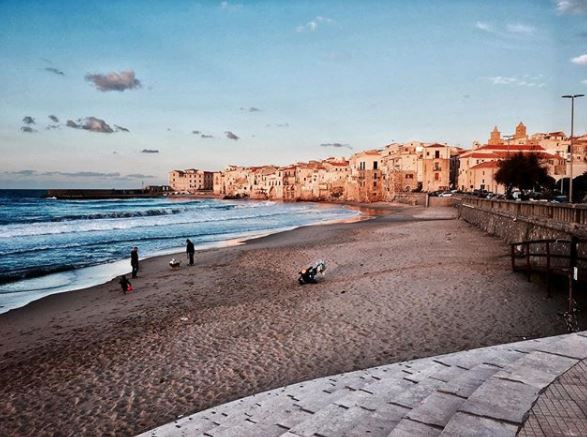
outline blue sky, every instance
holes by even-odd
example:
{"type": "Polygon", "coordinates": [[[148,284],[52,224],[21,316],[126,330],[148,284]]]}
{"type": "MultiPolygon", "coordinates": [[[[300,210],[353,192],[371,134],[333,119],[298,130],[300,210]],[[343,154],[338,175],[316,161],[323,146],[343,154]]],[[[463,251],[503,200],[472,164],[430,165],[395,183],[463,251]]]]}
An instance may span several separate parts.
{"type": "MultiPolygon", "coordinates": [[[[438,141],[469,147],[474,140],[484,141],[495,123],[506,134],[522,119],[531,131],[569,130],[569,103],[560,99],[561,93],[587,93],[587,0],[435,1],[137,1],[0,1],[0,8],[0,161],[0,188],[27,187],[130,187],[165,182],[168,169],[192,167],[217,170],[229,164],[285,163],[345,154],[398,141],[438,141]],[[328,147],[324,144],[349,145],[345,147],[328,147]]],[[[579,133],[587,131],[587,102],[577,101],[576,128],[579,133]]]]}

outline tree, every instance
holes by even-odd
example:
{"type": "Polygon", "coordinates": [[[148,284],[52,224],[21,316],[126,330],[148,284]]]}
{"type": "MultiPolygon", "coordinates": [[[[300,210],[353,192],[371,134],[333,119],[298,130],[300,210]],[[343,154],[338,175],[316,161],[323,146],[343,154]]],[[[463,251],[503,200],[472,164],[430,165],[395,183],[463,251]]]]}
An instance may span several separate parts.
{"type": "Polygon", "coordinates": [[[498,169],[495,175],[496,182],[505,186],[508,195],[515,188],[530,190],[543,189],[548,187],[552,184],[553,180],[548,174],[547,169],[542,166],[536,154],[528,154],[518,153],[502,161],[498,162],[498,169]]]}

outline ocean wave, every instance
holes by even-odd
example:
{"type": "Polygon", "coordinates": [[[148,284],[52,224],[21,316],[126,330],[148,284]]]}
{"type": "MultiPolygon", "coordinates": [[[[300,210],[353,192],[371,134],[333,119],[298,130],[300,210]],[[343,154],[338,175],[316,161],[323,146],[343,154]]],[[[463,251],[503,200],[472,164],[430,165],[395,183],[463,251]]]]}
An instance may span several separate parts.
{"type": "MultiPolygon", "coordinates": [[[[68,258],[75,259],[75,264],[65,264],[47,265],[31,267],[24,266],[19,268],[5,269],[0,269],[0,285],[4,284],[43,276],[54,273],[58,273],[80,269],[103,264],[117,259],[124,260],[126,251],[119,248],[111,254],[103,259],[99,258],[95,258],[88,262],[79,262],[81,256],[80,252],[74,253],[69,253],[68,258]]],[[[216,238],[225,235],[234,235],[234,231],[230,230],[222,230],[224,231],[212,232],[208,231],[186,235],[185,233],[177,233],[172,235],[162,236],[147,236],[136,238],[122,239],[103,241],[96,243],[67,245],[56,247],[50,247],[42,248],[46,251],[53,250],[53,251],[60,250],[69,251],[72,249],[87,251],[93,247],[98,247],[110,245],[120,245],[126,243],[140,246],[141,244],[149,241],[170,240],[178,240],[178,247],[183,243],[184,239],[188,237],[193,239],[197,243],[207,240],[198,240],[202,237],[214,237],[213,240],[222,240],[222,238],[216,238]]],[[[2,254],[4,262],[10,262],[10,257],[19,256],[39,251],[41,248],[32,248],[2,254]]],[[[244,235],[251,231],[250,229],[240,229],[238,233],[244,235]]],[[[55,254],[57,259],[65,259],[60,255],[55,254]]]]}
{"type": "Polygon", "coordinates": [[[75,233],[105,231],[126,230],[140,228],[147,228],[163,226],[173,226],[189,224],[198,224],[216,222],[224,222],[238,220],[245,220],[258,218],[263,219],[291,214],[291,212],[286,210],[282,210],[278,212],[248,214],[229,217],[218,217],[218,216],[203,218],[194,217],[193,215],[184,215],[176,217],[166,217],[169,219],[157,222],[153,221],[145,221],[151,217],[147,216],[134,217],[137,220],[113,220],[109,222],[95,220],[91,221],[80,220],[56,223],[39,223],[32,226],[22,224],[10,225],[0,228],[0,239],[75,233]]]}
{"type": "MultiPolygon", "coordinates": [[[[112,211],[100,213],[78,214],[74,214],[51,217],[37,216],[20,218],[16,220],[12,218],[0,220],[0,225],[19,224],[31,224],[54,223],[76,221],[87,221],[96,220],[144,217],[179,214],[197,209],[193,207],[181,207],[167,208],[154,208],[143,210],[112,211]]],[[[229,205],[211,205],[204,207],[207,209],[229,210],[235,208],[235,205],[227,204],[229,205]]]]}
{"type": "Polygon", "coordinates": [[[80,266],[66,265],[40,266],[33,269],[19,270],[0,273],[0,285],[9,283],[43,276],[51,274],[64,272],[73,270],[77,268],[89,267],[93,264],[88,264],[86,265],[78,265],[80,266]]]}

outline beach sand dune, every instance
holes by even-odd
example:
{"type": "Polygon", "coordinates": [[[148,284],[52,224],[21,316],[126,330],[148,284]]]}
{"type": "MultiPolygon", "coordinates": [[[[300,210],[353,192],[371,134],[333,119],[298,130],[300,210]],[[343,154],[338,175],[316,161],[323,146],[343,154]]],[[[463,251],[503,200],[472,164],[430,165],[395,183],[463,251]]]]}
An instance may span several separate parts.
{"type": "Polygon", "coordinates": [[[565,301],[563,293],[547,300],[544,288],[511,271],[507,245],[454,218],[454,210],[396,207],[374,220],[358,223],[308,227],[260,239],[241,246],[210,250],[196,255],[197,266],[172,271],[166,266],[169,256],[143,262],[143,276],[134,282],[137,292],[123,296],[115,282],[85,290],[50,297],[0,316],[0,435],[132,435],[191,412],[268,389],[316,377],[415,358],[565,332],[557,313],[564,310],[565,301]],[[296,281],[298,269],[321,257],[327,261],[326,279],[319,284],[299,286],[296,281]]]}

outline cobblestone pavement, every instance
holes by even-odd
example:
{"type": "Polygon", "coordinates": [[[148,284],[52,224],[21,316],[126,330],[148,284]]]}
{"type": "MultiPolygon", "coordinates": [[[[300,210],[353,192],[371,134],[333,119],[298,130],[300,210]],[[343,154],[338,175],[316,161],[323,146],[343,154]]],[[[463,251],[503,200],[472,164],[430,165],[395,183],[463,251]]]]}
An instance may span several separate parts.
{"type": "Polygon", "coordinates": [[[587,360],[582,360],[549,386],[539,397],[532,409],[527,420],[521,429],[518,435],[522,437],[579,436],[587,436],[587,360]]]}
{"type": "Polygon", "coordinates": [[[328,437],[467,436],[587,436],[587,420],[583,411],[587,411],[587,331],[472,350],[372,368],[313,380],[280,388],[241,399],[182,418],[145,433],[141,437],[200,436],[205,437],[328,437]]]}

